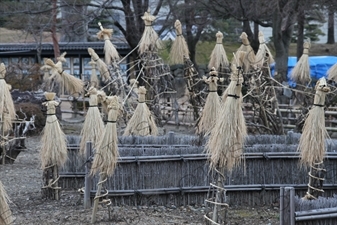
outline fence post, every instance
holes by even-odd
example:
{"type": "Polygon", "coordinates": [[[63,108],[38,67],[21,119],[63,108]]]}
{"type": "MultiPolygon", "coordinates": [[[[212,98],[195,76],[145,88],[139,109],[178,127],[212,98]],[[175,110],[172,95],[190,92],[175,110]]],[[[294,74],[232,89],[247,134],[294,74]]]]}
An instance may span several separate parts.
{"type": "Polygon", "coordinates": [[[285,225],[284,220],[284,187],[280,187],[280,225],[285,225]]]}
{"type": "MultiPolygon", "coordinates": [[[[295,225],[295,217],[294,219],[295,209],[294,201],[295,193],[295,189],[292,187],[286,187],[284,188],[283,201],[283,207],[279,210],[283,210],[282,217],[280,216],[281,223],[279,224],[288,225],[295,225]]],[[[280,208],[281,206],[281,201],[280,203],[280,208]]]]}
{"type": "Polygon", "coordinates": [[[294,187],[291,187],[289,191],[290,205],[290,225],[295,225],[295,191],[294,187]]]}
{"type": "Polygon", "coordinates": [[[91,185],[92,182],[91,181],[90,173],[91,167],[91,162],[92,146],[92,142],[88,141],[87,143],[86,141],[86,158],[85,175],[85,181],[84,200],[84,208],[87,209],[91,207],[90,192],[92,188],[91,185]]]}
{"type": "Polygon", "coordinates": [[[169,131],[168,134],[169,135],[168,140],[168,144],[171,145],[175,144],[174,141],[174,132],[173,131],[169,131]]]}

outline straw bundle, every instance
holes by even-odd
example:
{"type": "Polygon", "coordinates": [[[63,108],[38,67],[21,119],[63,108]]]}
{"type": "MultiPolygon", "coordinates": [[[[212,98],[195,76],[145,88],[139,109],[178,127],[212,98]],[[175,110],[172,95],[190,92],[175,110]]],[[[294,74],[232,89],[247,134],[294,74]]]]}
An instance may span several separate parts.
{"type": "Polygon", "coordinates": [[[111,37],[113,32],[113,29],[104,29],[100,22],[97,24],[99,25],[101,30],[97,33],[97,35],[98,39],[103,40],[105,41],[104,48],[105,58],[105,62],[108,66],[109,65],[113,62],[118,62],[120,59],[119,53],[117,52],[116,48],[112,43],[110,40],[111,37]]]}
{"type": "Polygon", "coordinates": [[[44,82],[48,82],[48,81],[50,77],[50,75],[49,71],[53,68],[48,65],[44,65],[40,67],[40,70],[42,70],[44,74],[43,79],[44,82]]]}
{"type": "Polygon", "coordinates": [[[245,121],[242,110],[242,104],[241,91],[243,80],[242,73],[239,74],[237,68],[232,68],[231,81],[227,89],[226,96],[224,99],[220,112],[217,117],[215,125],[211,132],[210,137],[206,144],[206,150],[210,155],[210,166],[212,169],[216,168],[220,169],[224,168],[228,171],[232,171],[233,167],[237,165],[241,162],[241,157],[243,149],[243,146],[247,133],[245,121]]]}
{"type": "Polygon", "coordinates": [[[9,199],[5,189],[1,181],[0,182],[0,224],[3,225],[8,225],[12,224],[13,220],[11,211],[8,205],[9,199]]]}
{"type": "Polygon", "coordinates": [[[314,104],[311,110],[309,111],[308,116],[304,124],[302,134],[299,142],[298,151],[300,151],[301,160],[300,161],[301,165],[310,166],[314,165],[314,163],[318,163],[322,162],[325,155],[325,141],[328,136],[325,126],[325,119],[324,110],[325,98],[326,94],[331,90],[327,85],[325,78],[323,77],[317,81],[315,89],[316,89],[314,100],[314,104]]]}
{"type": "Polygon", "coordinates": [[[152,24],[156,17],[150,14],[149,10],[143,14],[145,15],[141,17],[145,24],[144,32],[143,33],[139,43],[139,47],[138,51],[140,55],[141,55],[146,52],[151,51],[157,52],[157,50],[162,48],[162,43],[158,35],[154,29],[153,30],[152,24]]]}
{"type": "Polygon", "coordinates": [[[94,50],[95,49],[89,48],[88,47],[88,52],[91,57],[92,60],[97,63],[97,67],[100,72],[100,75],[103,82],[107,82],[111,80],[110,74],[108,68],[108,66],[103,62],[105,61],[101,60],[94,50]]]}
{"type": "Polygon", "coordinates": [[[169,60],[170,64],[183,64],[184,62],[184,56],[187,57],[189,57],[189,51],[188,46],[184,37],[182,34],[182,26],[180,21],[178,20],[176,20],[174,25],[176,30],[176,38],[173,42],[170,52],[169,56],[169,60]]]}
{"type": "Polygon", "coordinates": [[[3,132],[7,132],[11,130],[12,128],[12,122],[15,118],[15,109],[12,97],[10,92],[11,86],[6,83],[5,78],[6,72],[6,68],[4,63],[1,63],[0,66],[0,130],[3,132]]]}
{"type": "Polygon", "coordinates": [[[144,86],[140,86],[138,90],[138,104],[130,120],[128,121],[127,126],[125,130],[123,135],[125,136],[130,135],[143,136],[152,135],[154,136],[158,135],[158,130],[153,116],[151,112],[145,102],[145,100],[146,90],[144,86]]]}
{"type": "Polygon", "coordinates": [[[222,42],[223,38],[223,36],[222,32],[218,31],[216,34],[216,44],[211,54],[210,59],[208,66],[209,69],[215,68],[215,70],[219,71],[224,68],[229,66],[229,62],[227,58],[227,55],[222,42]]]}
{"type": "Polygon", "coordinates": [[[263,34],[260,30],[259,33],[259,48],[256,55],[256,66],[261,69],[266,61],[269,67],[274,61],[274,59],[266,43],[265,44],[265,39],[263,34]],[[267,58],[267,61],[266,60],[267,58]]]}
{"type": "Polygon", "coordinates": [[[94,87],[98,87],[99,86],[99,82],[98,77],[96,72],[96,68],[97,64],[94,60],[91,60],[89,63],[89,64],[92,68],[92,70],[90,80],[90,85],[94,87]]]}
{"type": "Polygon", "coordinates": [[[106,100],[108,107],[108,120],[103,132],[102,136],[97,146],[96,151],[91,170],[91,174],[95,174],[99,171],[103,172],[107,176],[111,176],[113,173],[117,163],[118,156],[117,133],[116,122],[120,108],[120,104],[119,104],[117,96],[107,96],[106,100]]]}
{"type": "Polygon", "coordinates": [[[92,141],[95,149],[100,138],[103,131],[104,127],[103,121],[98,107],[97,90],[97,89],[93,86],[89,88],[87,96],[89,96],[89,108],[87,112],[85,120],[80,134],[81,138],[80,147],[80,154],[83,155],[85,154],[86,141],[92,141]]]}
{"type": "Polygon", "coordinates": [[[203,108],[202,113],[197,125],[197,134],[204,134],[208,135],[210,133],[214,126],[217,118],[220,111],[221,106],[220,102],[220,98],[218,95],[217,90],[218,74],[214,67],[213,66],[213,70],[210,73],[210,74],[209,78],[203,77],[204,82],[208,84],[209,86],[209,93],[207,97],[206,102],[203,108]]]}
{"type": "Polygon", "coordinates": [[[335,63],[332,67],[331,66],[327,72],[327,75],[329,80],[332,80],[336,82],[337,74],[337,63],[335,63]]]}
{"type": "Polygon", "coordinates": [[[239,38],[242,40],[242,44],[237,51],[238,52],[242,51],[243,52],[246,54],[240,54],[238,58],[238,56],[236,56],[239,61],[242,62],[243,66],[244,72],[248,72],[251,66],[256,62],[255,57],[256,59],[254,51],[251,46],[246,33],[244,32],[243,31],[239,38]]]}
{"type": "Polygon", "coordinates": [[[47,65],[53,68],[56,73],[54,72],[58,78],[58,82],[62,82],[64,84],[65,90],[71,94],[77,93],[81,93],[82,92],[84,87],[84,83],[82,80],[75,77],[69,74],[63,70],[62,65],[63,64],[59,63],[60,61],[56,64],[50,59],[46,59],[45,61],[46,65],[47,65]]]}
{"type": "Polygon", "coordinates": [[[65,162],[67,158],[67,148],[66,137],[61,128],[55,113],[56,108],[59,104],[58,102],[53,100],[56,94],[52,92],[46,92],[45,97],[47,101],[41,104],[47,107],[47,115],[46,124],[42,132],[40,152],[40,156],[41,160],[42,168],[43,169],[52,165],[62,166],[65,162]]]}
{"type": "Polygon", "coordinates": [[[310,47],[310,43],[309,42],[305,42],[303,45],[303,53],[299,60],[298,61],[295,66],[292,70],[290,75],[292,80],[299,83],[304,84],[306,84],[310,82],[311,80],[310,76],[310,72],[309,55],[308,55],[310,47]]]}

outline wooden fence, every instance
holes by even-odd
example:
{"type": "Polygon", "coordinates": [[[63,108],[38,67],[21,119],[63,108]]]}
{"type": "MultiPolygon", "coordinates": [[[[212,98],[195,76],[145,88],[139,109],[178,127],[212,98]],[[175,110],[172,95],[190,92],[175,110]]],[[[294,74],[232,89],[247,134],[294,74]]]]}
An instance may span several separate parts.
{"type": "MultiPolygon", "coordinates": [[[[207,162],[207,156],[204,152],[205,139],[194,136],[175,135],[171,132],[169,135],[157,137],[119,137],[119,150],[120,156],[115,173],[105,184],[108,194],[112,199],[114,205],[124,204],[129,205],[170,205],[203,204],[210,190],[210,183],[214,181],[213,174],[209,170],[207,162]]],[[[249,136],[246,142],[244,159],[243,163],[230,174],[228,174],[225,188],[227,189],[228,203],[232,205],[266,205],[279,202],[279,193],[280,187],[289,186],[295,187],[299,195],[304,194],[307,188],[308,179],[307,170],[299,166],[299,154],[296,150],[300,134],[289,132],[288,135],[281,136],[263,135],[249,136]]],[[[60,172],[60,185],[66,189],[77,189],[83,187],[86,174],[85,169],[86,165],[91,162],[90,157],[78,156],[78,137],[68,137],[69,143],[68,160],[60,172]]],[[[335,152],[337,144],[335,141],[329,141],[327,147],[327,156],[324,164],[327,171],[324,183],[325,196],[331,196],[337,186],[337,152],[335,152]]],[[[98,176],[90,177],[91,197],[95,194],[98,176]]]]}
{"type": "Polygon", "coordinates": [[[280,192],[280,225],[328,225],[337,224],[337,198],[334,194],[332,197],[320,197],[314,200],[305,200],[295,195],[295,191],[294,187],[281,187],[280,192]]]}

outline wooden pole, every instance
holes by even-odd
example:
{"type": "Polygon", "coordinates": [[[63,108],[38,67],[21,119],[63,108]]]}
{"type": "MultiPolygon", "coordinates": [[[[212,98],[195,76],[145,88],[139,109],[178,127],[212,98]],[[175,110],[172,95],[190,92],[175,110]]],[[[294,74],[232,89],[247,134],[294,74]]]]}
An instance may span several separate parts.
{"type": "Polygon", "coordinates": [[[53,184],[54,188],[54,198],[55,200],[59,200],[60,195],[59,197],[58,179],[59,178],[58,173],[58,167],[59,166],[55,165],[53,167],[53,176],[54,186],[53,184]]]}
{"type": "Polygon", "coordinates": [[[92,218],[91,223],[95,223],[96,220],[97,206],[98,208],[99,198],[101,194],[102,185],[106,180],[106,174],[105,172],[101,172],[100,175],[99,181],[97,185],[98,187],[97,186],[97,190],[94,200],[94,205],[92,213],[92,218]]]}
{"type": "MultiPolygon", "coordinates": [[[[218,216],[219,208],[220,206],[216,204],[214,206],[213,212],[212,219],[214,222],[218,222],[218,216]]],[[[221,189],[217,189],[215,200],[216,203],[220,202],[220,196],[221,198],[222,191],[221,189]]],[[[221,176],[218,171],[218,173],[217,186],[220,187],[222,186],[222,183],[221,176]]]]}
{"type": "Polygon", "coordinates": [[[86,158],[87,160],[85,170],[85,182],[84,199],[84,208],[86,209],[90,207],[91,205],[90,199],[91,183],[90,173],[91,167],[91,163],[90,159],[92,150],[92,142],[88,141],[86,144],[86,158]]]}
{"type": "Polygon", "coordinates": [[[284,194],[285,193],[284,191],[284,187],[280,187],[280,225],[287,225],[284,222],[284,196],[285,198],[284,194]]]}
{"type": "Polygon", "coordinates": [[[3,118],[1,122],[2,124],[1,128],[2,134],[2,136],[0,141],[3,152],[2,157],[2,165],[5,165],[6,153],[4,133],[4,122],[3,118]]]}

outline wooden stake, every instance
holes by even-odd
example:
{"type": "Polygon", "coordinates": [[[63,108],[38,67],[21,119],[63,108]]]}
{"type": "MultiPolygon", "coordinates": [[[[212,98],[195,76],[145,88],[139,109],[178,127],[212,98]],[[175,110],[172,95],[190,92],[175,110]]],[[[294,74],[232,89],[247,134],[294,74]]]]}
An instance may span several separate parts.
{"type": "Polygon", "coordinates": [[[58,167],[59,166],[55,165],[53,167],[53,176],[54,186],[53,184],[54,188],[53,187],[54,191],[54,198],[55,200],[59,200],[60,195],[59,197],[58,179],[59,175],[58,177],[58,167]]]}
{"type": "Polygon", "coordinates": [[[108,175],[104,172],[101,172],[100,175],[99,181],[97,185],[97,190],[94,200],[94,205],[92,213],[92,218],[91,223],[95,223],[96,219],[97,208],[98,206],[99,200],[101,193],[102,185],[106,180],[106,176],[108,175]]]}
{"type": "Polygon", "coordinates": [[[92,142],[88,141],[86,144],[86,158],[87,160],[85,170],[85,182],[84,199],[84,208],[86,209],[90,207],[91,205],[90,198],[91,182],[90,173],[91,167],[91,163],[89,159],[90,159],[92,150],[92,142]]]}

